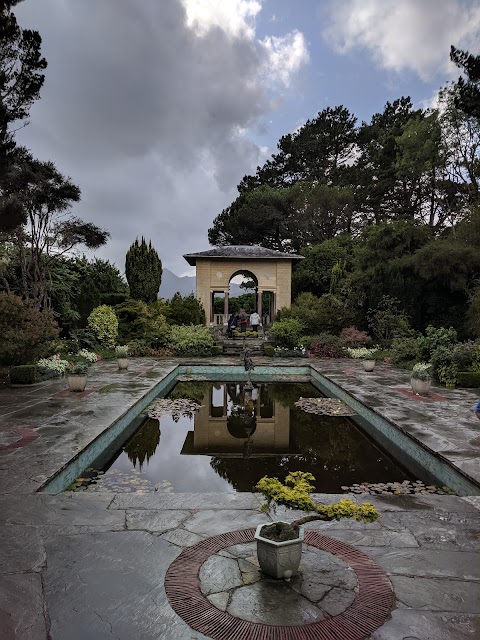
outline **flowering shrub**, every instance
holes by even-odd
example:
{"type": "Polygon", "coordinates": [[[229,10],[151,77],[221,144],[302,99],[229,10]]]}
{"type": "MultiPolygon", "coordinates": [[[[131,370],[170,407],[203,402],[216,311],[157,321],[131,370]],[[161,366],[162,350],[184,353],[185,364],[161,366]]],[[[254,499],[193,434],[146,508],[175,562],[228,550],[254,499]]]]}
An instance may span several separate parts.
{"type": "Polygon", "coordinates": [[[97,361],[97,357],[96,353],[89,351],[86,349],[82,349],[78,352],[78,356],[84,359],[88,362],[90,363],[94,363],[97,361]]]}
{"type": "Polygon", "coordinates": [[[93,332],[100,343],[104,346],[109,347],[114,345],[118,335],[118,320],[112,307],[105,305],[100,305],[93,310],[88,318],[88,326],[93,332]]]}
{"type": "Polygon", "coordinates": [[[45,358],[38,360],[37,367],[40,373],[53,373],[56,375],[60,376],[64,375],[68,368],[69,364],[68,360],[63,360],[56,357],[52,357],[47,359],[45,358]]]}
{"type": "Polygon", "coordinates": [[[115,346],[115,354],[117,358],[127,358],[129,354],[129,349],[128,345],[119,345],[115,346]]]}
{"type": "Polygon", "coordinates": [[[429,363],[421,362],[416,364],[415,364],[412,370],[412,378],[420,380],[430,380],[432,376],[431,375],[431,371],[432,365],[429,363]]]}
{"type": "Polygon", "coordinates": [[[377,348],[372,348],[361,347],[357,348],[347,348],[348,355],[352,358],[357,359],[371,359],[378,350],[377,348]]]}
{"type": "Polygon", "coordinates": [[[313,357],[324,358],[337,358],[342,357],[345,355],[343,347],[338,337],[327,333],[322,333],[312,339],[310,343],[310,353],[313,357]]]}

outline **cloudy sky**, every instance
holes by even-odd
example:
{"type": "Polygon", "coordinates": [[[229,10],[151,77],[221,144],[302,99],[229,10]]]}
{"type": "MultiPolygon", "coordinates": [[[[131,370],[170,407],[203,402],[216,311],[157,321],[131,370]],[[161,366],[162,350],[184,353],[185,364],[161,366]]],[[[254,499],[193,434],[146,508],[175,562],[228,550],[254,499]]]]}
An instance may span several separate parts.
{"type": "Polygon", "coordinates": [[[386,102],[408,94],[417,106],[429,105],[439,88],[459,74],[449,61],[450,44],[478,53],[480,34],[480,4],[475,0],[27,0],[14,9],[21,26],[39,30],[48,67],[41,100],[32,108],[29,126],[18,135],[40,160],[52,159],[63,173],[72,177],[82,190],[82,202],[75,207],[75,214],[110,231],[111,239],[96,255],[113,261],[123,273],[126,250],[138,235],[151,239],[165,266],[178,275],[193,274],[181,255],[208,249],[207,231],[216,215],[236,197],[236,184],[274,151],[279,137],[312,118],[325,107],[344,104],[360,120],[369,120],[386,102]]]}

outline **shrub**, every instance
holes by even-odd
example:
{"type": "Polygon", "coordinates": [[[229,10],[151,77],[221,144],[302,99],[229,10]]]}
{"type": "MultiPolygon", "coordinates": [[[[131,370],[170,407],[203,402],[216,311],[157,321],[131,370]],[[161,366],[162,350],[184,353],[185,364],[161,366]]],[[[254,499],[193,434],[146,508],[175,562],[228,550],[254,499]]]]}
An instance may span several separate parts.
{"type": "Polygon", "coordinates": [[[368,325],[373,334],[380,342],[384,346],[389,345],[392,339],[397,336],[404,335],[409,331],[410,327],[408,316],[405,311],[400,308],[400,301],[393,297],[384,295],[378,305],[375,309],[369,309],[367,315],[368,325]]]}
{"type": "Polygon", "coordinates": [[[283,311],[282,319],[288,317],[297,319],[304,326],[304,332],[314,335],[323,332],[337,333],[344,327],[352,322],[352,313],[350,307],[343,298],[333,294],[325,294],[320,297],[316,297],[312,293],[304,292],[298,296],[292,305],[289,310],[283,311]]]}
{"type": "Polygon", "coordinates": [[[264,345],[264,355],[268,357],[273,357],[275,354],[275,348],[271,345],[264,345]]]}
{"type": "Polygon", "coordinates": [[[459,343],[454,346],[452,352],[452,357],[453,361],[457,366],[459,371],[464,371],[475,370],[480,360],[480,345],[470,342],[465,343],[459,343]]]}
{"type": "Polygon", "coordinates": [[[454,344],[456,344],[458,339],[456,330],[451,327],[447,329],[443,327],[437,328],[429,324],[425,330],[425,335],[418,339],[422,358],[426,360],[431,360],[433,353],[440,347],[452,348],[454,344]]]}
{"type": "Polygon", "coordinates": [[[310,345],[310,353],[313,357],[326,358],[335,358],[344,357],[346,354],[339,337],[326,333],[322,333],[319,335],[314,337],[310,345]]]}
{"type": "Polygon", "coordinates": [[[412,373],[412,378],[420,380],[430,380],[432,376],[431,373],[432,365],[429,363],[421,362],[417,363],[413,366],[412,373]]]}
{"type": "Polygon", "coordinates": [[[367,346],[372,343],[372,339],[367,332],[359,330],[355,326],[350,326],[341,330],[339,338],[341,342],[344,347],[356,347],[367,346]]]}
{"type": "Polygon", "coordinates": [[[212,349],[214,345],[214,339],[209,329],[205,325],[183,326],[175,326],[171,326],[171,333],[169,346],[175,351],[178,356],[204,356],[211,355],[212,349]]]}
{"type": "Polygon", "coordinates": [[[93,310],[87,320],[89,328],[92,330],[100,344],[107,347],[113,347],[118,337],[118,320],[112,307],[105,305],[100,305],[93,310]]]}
{"type": "Polygon", "coordinates": [[[77,355],[81,358],[85,360],[89,363],[93,363],[97,362],[97,356],[95,352],[90,351],[86,349],[81,349],[78,353],[77,355]]]}
{"type": "Polygon", "coordinates": [[[10,380],[11,384],[34,384],[37,380],[37,372],[36,365],[21,365],[19,366],[14,366],[10,368],[10,380]]]}
{"type": "Polygon", "coordinates": [[[306,349],[302,346],[298,346],[290,349],[283,347],[274,347],[274,356],[279,357],[306,357],[306,349]]]}
{"type": "Polygon", "coordinates": [[[0,293],[0,364],[9,365],[32,363],[52,353],[54,346],[54,340],[58,337],[59,329],[53,317],[53,312],[49,310],[38,311],[31,302],[25,301],[13,294],[0,293]]]}
{"type": "Polygon", "coordinates": [[[480,372],[475,372],[472,371],[468,372],[458,372],[457,377],[458,382],[459,386],[469,388],[475,388],[480,387],[480,372]]]}
{"type": "Polygon", "coordinates": [[[446,346],[439,346],[432,352],[431,361],[433,370],[438,380],[447,386],[454,386],[457,382],[458,368],[453,359],[453,349],[446,346]]]}
{"type": "Polygon", "coordinates": [[[269,334],[271,342],[276,346],[291,349],[298,346],[300,339],[304,332],[304,327],[298,319],[292,318],[286,318],[285,320],[277,321],[273,323],[270,329],[269,334]]]}
{"type": "Polygon", "coordinates": [[[114,308],[119,320],[119,338],[122,342],[127,343],[131,346],[135,341],[142,341],[146,343],[147,348],[154,347],[158,348],[167,344],[170,334],[170,328],[164,315],[162,314],[163,306],[156,303],[147,305],[144,301],[130,299],[114,308]]]}
{"type": "Polygon", "coordinates": [[[36,365],[38,370],[41,374],[48,373],[52,373],[56,375],[60,376],[64,375],[68,368],[69,364],[68,360],[59,359],[55,358],[55,359],[50,358],[48,359],[40,359],[36,365]]]}
{"type": "Polygon", "coordinates": [[[205,321],[205,313],[201,302],[192,294],[182,297],[178,291],[166,305],[166,316],[170,325],[202,325],[205,321]]]}
{"type": "Polygon", "coordinates": [[[78,360],[70,363],[68,369],[68,374],[73,375],[86,375],[88,371],[89,366],[88,362],[82,360],[78,360]]]}
{"type": "Polygon", "coordinates": [[[145,356],[150,349],[149,344],[144,340],[132,340],[129,344],[129,351],[130,355],[135,356],[145,356]]]}
{"type": "Polygon", "coordinates": [[[119,345],[115,346],[115,354],[117,358],[127,358],[129,354],[129,346],[127,345],[119,345]]]}
{"type": "Polygon", "coordinates": [[[390,359],[393,364],[409,368],[415,362],[419,361],[422,357],[422,353],[418,339],[415,337],[398,337],[393,339],[390,354],[390,359]]]}
{"type": "Polygon", "coordinates": [[[375,348],[360,347],[356,348],[347,348],[348,355],[354,359],[373,359],[374,354],[379,350],[375,348]]]}
{"type": "Polygon", "coordinates": [[[223,347],[220,345],[213,345],[211,352],[211,355],[214,356],[221,355],[223,352],[223,347]]]}

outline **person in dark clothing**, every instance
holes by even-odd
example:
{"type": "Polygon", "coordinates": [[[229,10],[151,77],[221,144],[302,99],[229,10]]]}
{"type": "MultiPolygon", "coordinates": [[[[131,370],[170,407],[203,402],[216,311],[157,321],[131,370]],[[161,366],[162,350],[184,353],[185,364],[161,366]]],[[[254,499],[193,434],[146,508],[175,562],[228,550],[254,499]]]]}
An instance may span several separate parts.
{"type": "Polygon", "coordinates": [[[228,321],[227,328],[227,332],[229,337],[232,337],[233,334],[233,330],[237,328],[238,324],[238,320],[236,314],[231,314],[231,315],[228,321]]]}
{"type": "Polygon", "coordinates": [[[248,316],[246,312],[242,309],[240,312],[239,318],[240,322],[240,329],[241,333],[242,333],[246,332],[248,320],[248,316]]]}
{"type": "Polygon", "coordinates": [[[479,399],[476,406],[475,411],[475,413],[478,419],[480,419],[480,399],[479,399]]]}

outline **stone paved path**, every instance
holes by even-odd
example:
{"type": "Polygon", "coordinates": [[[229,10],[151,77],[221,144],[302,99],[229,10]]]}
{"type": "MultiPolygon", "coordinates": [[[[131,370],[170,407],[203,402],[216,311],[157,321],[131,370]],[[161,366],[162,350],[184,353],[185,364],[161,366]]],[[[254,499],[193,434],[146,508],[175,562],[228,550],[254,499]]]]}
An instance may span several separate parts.
{"type": "MultiPolygon", "coordinates": [[[[266,521],[253,494],[44,494],[34,493],[43,481],[77,453],[177,363],[137,359],[126,376],[120,378],[113,363],[99,363],[88,385],[96,390],[83,398],[59,395],[65,388],[64,381],[51,381],[29,389],[0,389],[0,640],[198,639],[206,637],[190,629],[170,608],[162,585],[166,570],[182,549],[210,536],[254,526],[266,521]]],[[[397,600],[390,620],[370,636],[372,640],[458,640],[480,638],[480,499],[449,496],[379,496],[371,499],[383,514],[377,522],[367,525],[354,522],[312,523],[306,526],[348,543],[370,556],[390,576],[397,600]]],[[[318,363],[319,368],[352,393],[432,443],[446,443],[441,450],[474,478],[478,472],[478,437],[480,430],[470,410],[475,395],[464,391],[438,390],[449,402],[423,403],[396,393],[395,388],[407,385],[405,374],[380,368],[373,376],[354,368],[350,362],[318,363]]],[[[263,609],[251,605],[254,595],[264,594],[268,584],[259,576],[249,548],[214,560],[218,565],[202,571],[202,584],[219,605],[244,616],[274,618],[278,609],[274,596],[263,609]],[[230,569],[221,568],[226,559],[230,569]]],[[[302,561],[302,574],[290,587],[280,586],[299,617],[333,615],[355,585],[343,566],[334,569],[335,578],[320,575],[311,569],[317,563],[308,549],[302,561]]],[[[329,502],[339,496],[319,496],[329,502]]]]}

